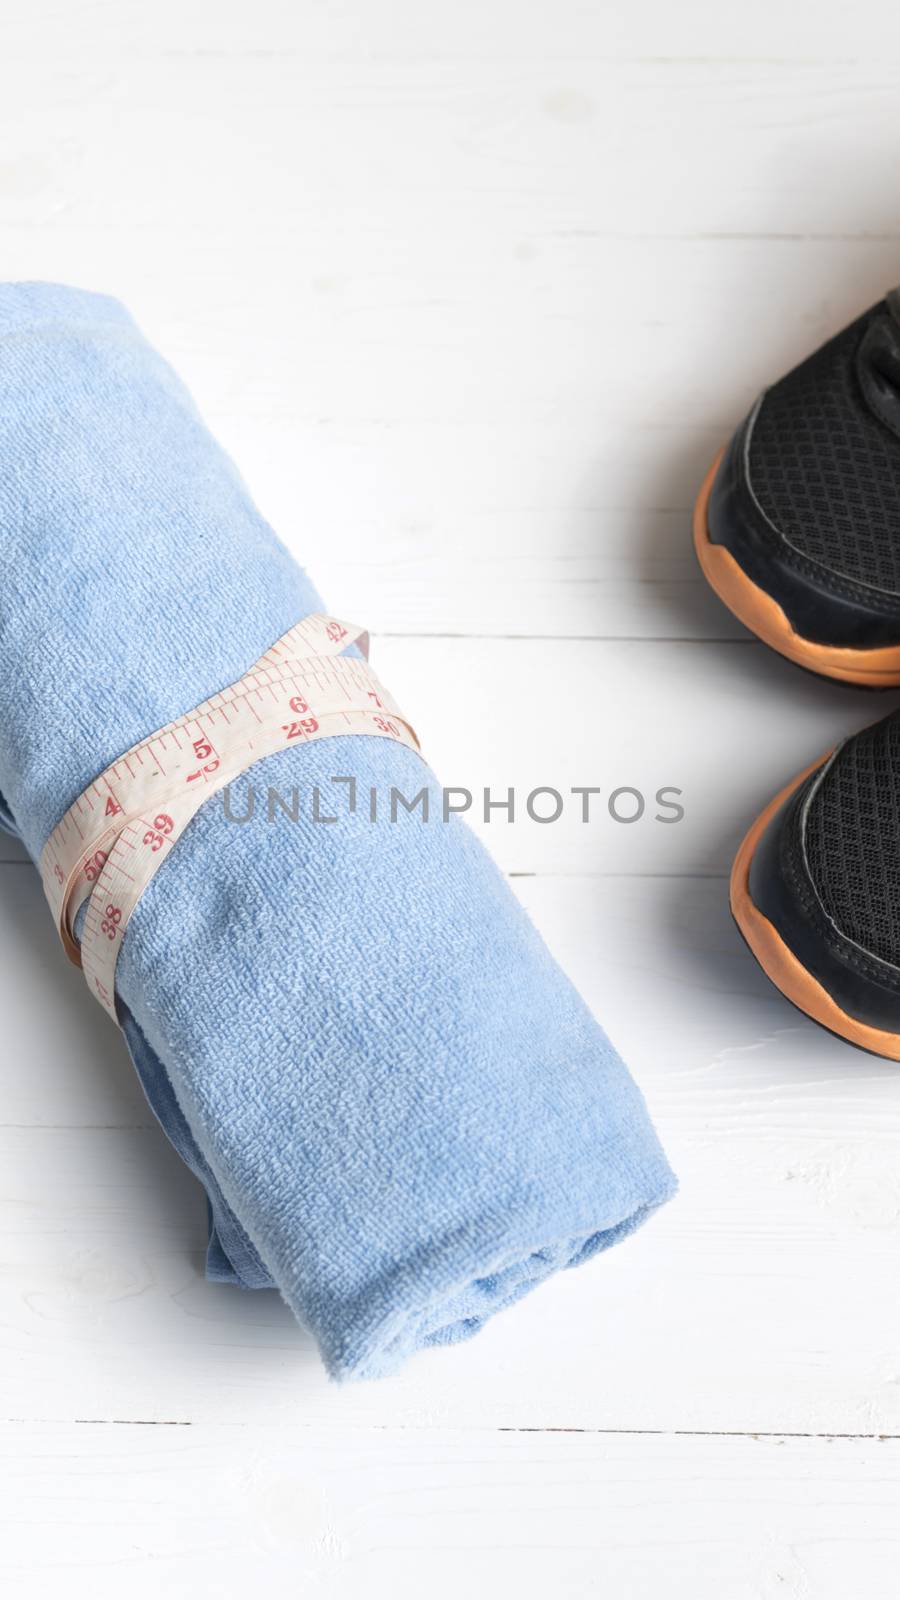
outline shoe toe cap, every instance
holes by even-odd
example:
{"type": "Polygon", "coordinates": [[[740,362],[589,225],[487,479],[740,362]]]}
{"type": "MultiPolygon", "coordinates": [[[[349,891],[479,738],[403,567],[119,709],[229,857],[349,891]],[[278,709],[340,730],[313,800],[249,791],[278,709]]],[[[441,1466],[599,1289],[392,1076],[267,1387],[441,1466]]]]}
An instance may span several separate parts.
{"type": "Polygon", "coordinates": [[[870,914],[860,919],[860,907],[877,895],[871,849],[864,842],[859,824],[859,810],[844,815],[837,835],[833,823],[842,788],[846,811],[847,767],[858,758],[857,740],[850,740],[790,791],[769,818],[755,843],[745,884],[751,901],[798,965],[846,1016],[864,1027],[900,1037],[900,967],[884,957],[890,953],[874,932],[870,914]]]}
{"type": "Polygon", "coordinates": [[[755,484],[753,441],[770,397],[764,394],[727,446],[716,471],[707,506],[707,535],[710,545],[725,549],[752,585],[781,609],[787,629],[802,640],[826,647],[867,650],[900,645],[900,596],[887,595],[849,579],[805,554],[791,543],[786,517],[770,500],[764,508],[755,484]]]}

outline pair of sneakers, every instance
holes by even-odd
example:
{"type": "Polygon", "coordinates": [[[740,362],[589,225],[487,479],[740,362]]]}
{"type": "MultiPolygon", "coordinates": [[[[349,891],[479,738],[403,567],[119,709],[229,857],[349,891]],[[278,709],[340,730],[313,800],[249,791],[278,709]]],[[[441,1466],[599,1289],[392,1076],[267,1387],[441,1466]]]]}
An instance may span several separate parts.
{"type": "MultiPolygon", "coordinates": [[[[803,667],[832,678],[869,687],[900,686],[900,290],[896,290],[762,395],[710,472],[696,503],[695,547],[706,579],[729,609],[764,642],[803,667]]],[[[754,823],[738,851],[731,875],[731,907],[740,930],[767,975],[794,1004],[832,1032],[876,1054],[900,1061],[900,712],[894,712],[845,742],[787,784],[754,823]]]]}

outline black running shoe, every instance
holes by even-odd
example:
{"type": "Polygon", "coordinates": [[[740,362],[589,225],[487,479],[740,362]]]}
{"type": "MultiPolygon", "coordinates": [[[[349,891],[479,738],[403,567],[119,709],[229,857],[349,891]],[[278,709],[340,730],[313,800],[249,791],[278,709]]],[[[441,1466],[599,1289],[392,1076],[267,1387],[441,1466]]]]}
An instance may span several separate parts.
{"type": "Polygon", "coordinates": [[[781,991],[803,1011],[836,1034],[876,1054],[900,1061],[900,715],[899,711],[844,742],[835,752],[799,777],[771,802],[750,830],[737,855],[731,876],[731,906],[738,926],[763,969],[781,991]]]}
{"type": "Polygon", "coordinates": [[[694,538],[701,567],[714,590],[736,616],[765,642],[797,663],[832,678],[872,686],[900,685],[900,290],[896,290],[765,393],[708,474],[695,509],[694,538]]]}

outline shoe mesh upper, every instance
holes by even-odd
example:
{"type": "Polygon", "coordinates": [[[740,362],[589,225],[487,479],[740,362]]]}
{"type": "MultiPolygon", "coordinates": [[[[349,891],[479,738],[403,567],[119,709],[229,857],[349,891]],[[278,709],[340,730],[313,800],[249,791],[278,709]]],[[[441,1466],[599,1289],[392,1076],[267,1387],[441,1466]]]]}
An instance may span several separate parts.
{"type": "Polygon", "coordinates": [[[838,754],[813,797],[806,820],[805,845],[808,868],[820,900],[841,933],[890,964],[900,965],[900,713],[895,713],[848,741],[838,754]]]}
{"type": "Polygon", "coordinates": [[[767,516],[792,546],[833,572],[884,591],[900,593],[900,442],[866,405],[853,363],[858,344],[872,317],[889,315],[878,307],[818,351],[767,393],[756,420],[750,445],[750,479],[757,498],[767,516]]]}

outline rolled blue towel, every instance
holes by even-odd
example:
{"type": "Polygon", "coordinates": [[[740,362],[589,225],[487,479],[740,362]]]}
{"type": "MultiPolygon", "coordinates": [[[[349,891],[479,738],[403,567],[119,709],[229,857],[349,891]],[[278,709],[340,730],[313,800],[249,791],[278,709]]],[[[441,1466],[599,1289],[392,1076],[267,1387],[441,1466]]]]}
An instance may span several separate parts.
{"type": "MultiPolygon", "coordinates": [[[[252,1288],[275,1287],[316,1339],[330,1374],[340,1378],[389,1374],[419,1347],[462,1339],[558,1268],[579,1264],[627,1234],[673,1192],[674,1181],[633,1081],[474,836],[459,820],[386,807],[322,805],[336,821],[316,824],[309,799],[315,786],[333,799],[332,776],[356,776],[359,795],[415,794],[433,779],[417,754],[384,738],[337,736],[268,757],[232,792],[233,818],[245,812],[249,780],[302,799],[298,821],[228,820],[221,795],[202,807],[139,903],[123,944],[116,983],[125,1038],[152,1109],[209,1196],[208,1276],[252,1288]]],[[[37,860],[50,832],[80,792],[126,748],[234,681],[297,620],[323,608],[315,590],[254,507],[233,465],[207,432],[184,388],[115,300],[49,284],[0,286],[0,783],[5,821],[37,860]]]]}

